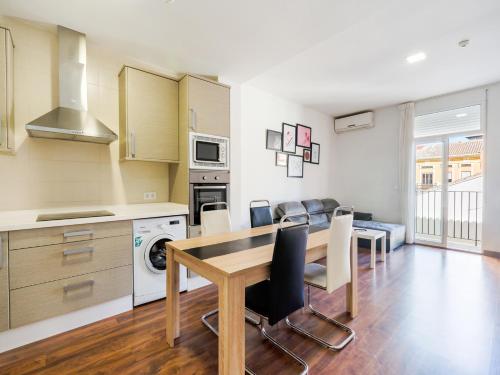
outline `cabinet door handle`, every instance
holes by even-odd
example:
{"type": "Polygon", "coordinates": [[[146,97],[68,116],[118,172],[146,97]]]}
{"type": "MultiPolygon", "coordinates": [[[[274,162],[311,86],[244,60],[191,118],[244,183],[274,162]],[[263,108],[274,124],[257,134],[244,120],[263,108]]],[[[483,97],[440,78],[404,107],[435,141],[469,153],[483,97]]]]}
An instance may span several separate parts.
{"type": "Polygon", "coordinates": [[[130,143],[131,153],[131,157],[134,158],[136,157],[136,141],[135,132],[131,132],[130,135],[130,143]]]}
{"type": "Polygon", "coordinates": [[[82,247],[84,248],[68,249],[63,251],[63,255],[65,256],[72,255],[87,253],[92,253],[94,252],[94,248],[92,247],[82,247]]]}
{"type": "Polygon", "coordinates": [[[80,230],[82,231],[65,232],[63,235],[64,238],[68,238],[82,236],[91,236],[95,233],[91,230],[80,230]]]}
{"type": "MultiPolygon", "coordinates": [[[[0,146],[2,146],[3,145],[2,140],[3,134],[2,136],[3,130],[3,122],[4,124],[3,118],[3,114],[0,114],[0,146]]],[[[6,129],[6,133],[8,130],[9,129],[6,129]]]]}
{"type": "Polygon", "coordinates": [[[196,113],[194,109],[190,108],[191,118],[190,116],[191,124],[191,129],[196,131],[197,123],[196,113]]]}
{"type": "Polygon", "coordinates": [[[0,235],[0,268],[1,270],[4,266],[3,253],[3,239],[0,235]]]}
{"type": "Polygon", "coordinates": [[[88,280],[84,281],[67,285],[63,287],[63,289],[64,293],[68,293],[68,292],[86,287],[92,286],[96,283],[95,282],[94,280],[88,280]]]}

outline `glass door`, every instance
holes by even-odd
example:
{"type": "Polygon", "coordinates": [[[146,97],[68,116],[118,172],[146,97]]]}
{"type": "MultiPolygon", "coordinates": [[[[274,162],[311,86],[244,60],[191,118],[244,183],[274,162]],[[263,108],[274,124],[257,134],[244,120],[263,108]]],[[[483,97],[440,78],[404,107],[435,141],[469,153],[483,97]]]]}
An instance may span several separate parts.
{"type": "Polygon", "coordinates": [[[480,251],[480,246],[482,230],[483,175],[484,153],[483,135],[471,135],[469,136],[454,136],[449,138],[449,148],[447,164],[448,206],[447,214],[448,220],[447,243],[450,248],[473,251],[480,251]]]}
{"type": "Polygon", "coordinates": [[[472,251],[480,251],[480,246],[482,229],[483,151],[483,135],[454,135],[444,136],[431,142],[417,142],[415,151],[416,159],[415,169],[416,177],[415,240],[421,243],[432,244],[456,249],[472,251]]]}
{"type": "Polygon", "coordinates": [[[445,215],[444,208],[446,203],[442,200],[445,196],[443,193],[446,182],[443,177],[443,163],[446,158],[445,153],[446,146],[444,141],[436,141],[425,143],[416,143],[416,163],[415,167],[416,175],[416,185],[415,238],[418,242],[445,245],[445,239],[443,235],[446,231],[444,227],[445,221],[444,217],[445,215]]]}

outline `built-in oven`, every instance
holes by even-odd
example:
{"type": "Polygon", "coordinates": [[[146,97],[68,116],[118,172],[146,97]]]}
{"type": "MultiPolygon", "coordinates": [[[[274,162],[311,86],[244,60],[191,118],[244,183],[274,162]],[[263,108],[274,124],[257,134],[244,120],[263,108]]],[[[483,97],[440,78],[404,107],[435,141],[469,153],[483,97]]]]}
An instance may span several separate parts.
{"type": "MultiPolygon", "coordinates": [[[[190,208],[189,212],[190,218],[190,226],[196,226],[200,225],[200,208],[205,203],[209,203],[224,202],[229,203],[229,183],[230,176],[229,171],[196,171],[190,170],[190,208]]],[[[215,205],[206,207],[206,210],[212,210],[222,208],[215,205]]]]}
{"type": "Polygon", "coordinates": [[[191,132],[189,136],[190,138],[189,145],[190,143],[190,169],[217,170],[229,170],[229,138],[191,132]]]}

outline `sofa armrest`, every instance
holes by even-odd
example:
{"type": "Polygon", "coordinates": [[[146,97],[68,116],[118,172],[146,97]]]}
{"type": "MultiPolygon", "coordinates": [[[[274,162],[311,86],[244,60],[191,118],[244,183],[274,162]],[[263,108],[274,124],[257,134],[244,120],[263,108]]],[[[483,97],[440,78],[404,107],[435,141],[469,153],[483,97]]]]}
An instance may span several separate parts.
{"type": "MultiPolygon", "coordinates": [[[[356,220],[368,221],[372,221],[373,220],[373,216],[372,213],[370,213],[356,212],[355,210],[353,219],[356,220]]],[[[348,214],[351,212],[343,210],[342,209],[342,214],[348,214]]]]}

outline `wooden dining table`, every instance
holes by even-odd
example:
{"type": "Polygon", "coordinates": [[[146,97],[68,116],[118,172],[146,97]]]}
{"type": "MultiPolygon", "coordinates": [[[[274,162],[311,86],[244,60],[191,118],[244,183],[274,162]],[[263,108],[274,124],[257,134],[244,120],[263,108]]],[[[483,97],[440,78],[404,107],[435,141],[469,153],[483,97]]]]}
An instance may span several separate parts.
{"type": "MultiPolygon", "coordinates": [[[[245,287],[255,284],[269,277],[275,237],[279,225],[270,225],[261,227],[215,235],[168,242],[167,247],[166,338],[169,346],[174,347],[176,338],[181,335],[179,316],[179,263],[185,266],[218,286],[218,332],[218,373],[226,375],[243,374],[245,370],[245,287]]],[[[313,262],[325,257],[329,234],[328,229],[311,226],[307,244],[306,263],[313,262]]],[[[357,314],[358,309],[357,282],[357,247],[351,245],[351,281],[347,285],[346,301],[348,311],[353,319],[357,314]]]]}

